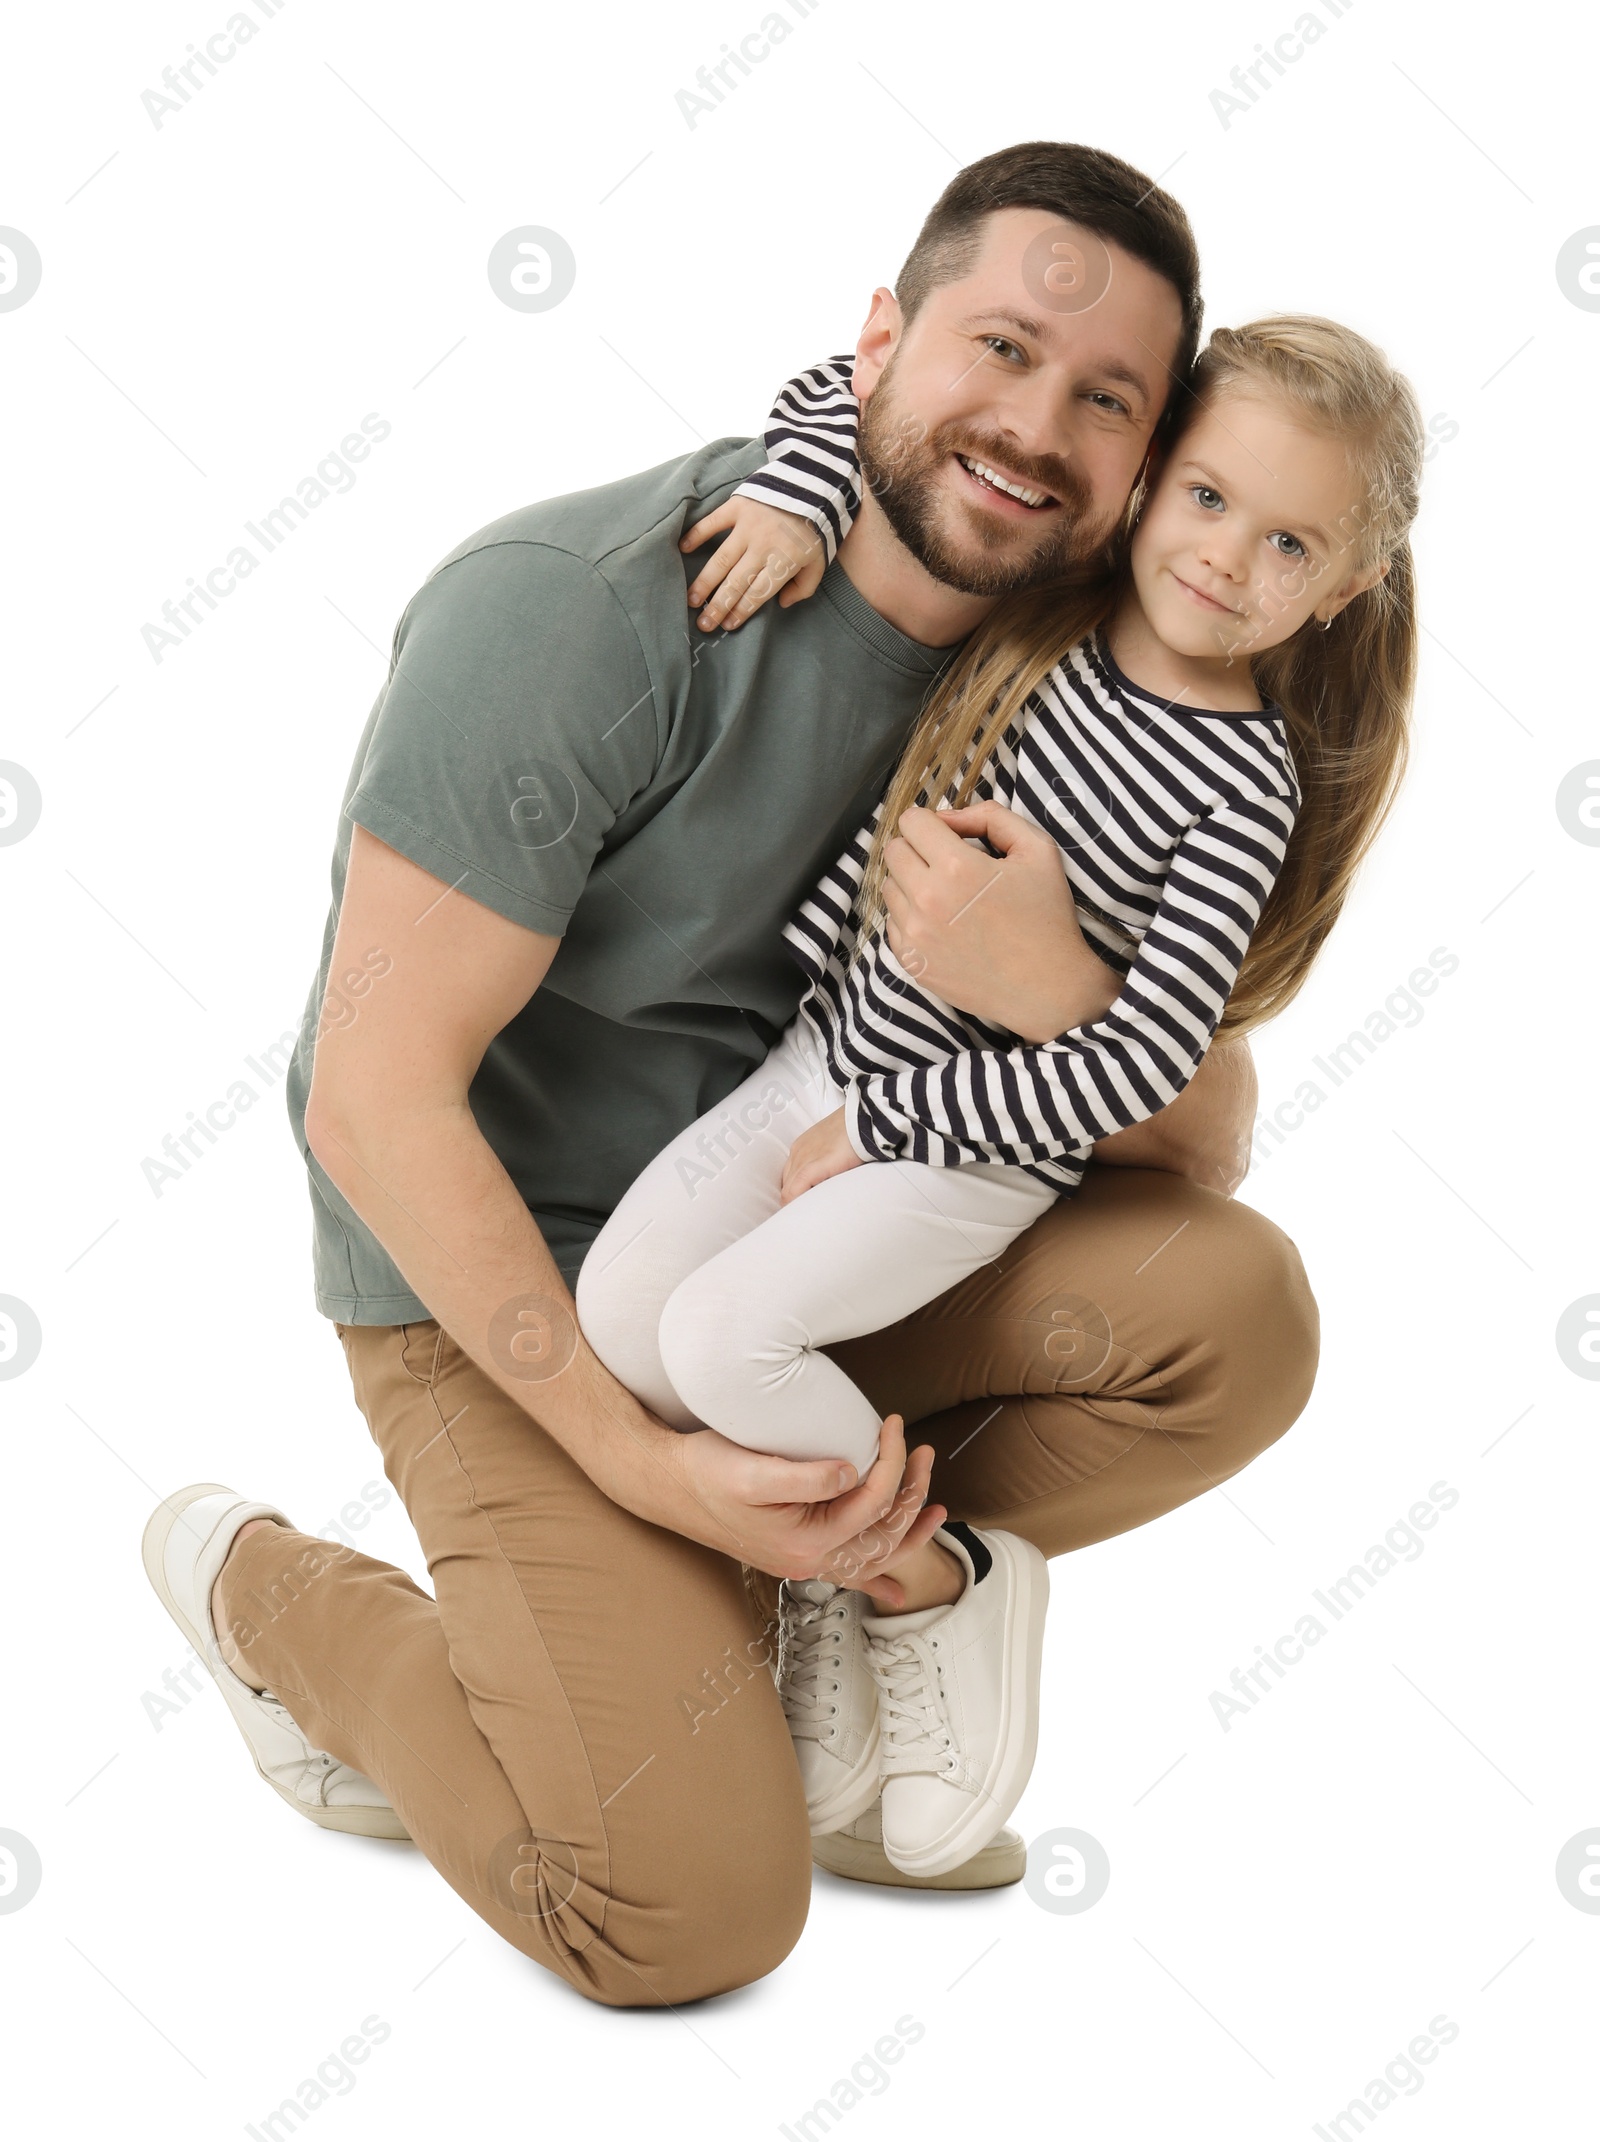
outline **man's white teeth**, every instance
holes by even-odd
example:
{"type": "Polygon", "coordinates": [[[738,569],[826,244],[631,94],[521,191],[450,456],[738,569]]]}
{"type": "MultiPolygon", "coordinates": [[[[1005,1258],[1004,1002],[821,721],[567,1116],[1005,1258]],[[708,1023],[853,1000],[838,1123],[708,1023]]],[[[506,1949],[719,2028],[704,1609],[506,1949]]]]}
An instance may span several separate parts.
{"type": "Polygon", "coordinates": [[[1045,503],[1050,494],[1019,485],[1004,478],[987,465],[965,456],[959,456],[963,464],[971,473],[1007,494],[1032,507],[1037,507],[1045,503]]]}

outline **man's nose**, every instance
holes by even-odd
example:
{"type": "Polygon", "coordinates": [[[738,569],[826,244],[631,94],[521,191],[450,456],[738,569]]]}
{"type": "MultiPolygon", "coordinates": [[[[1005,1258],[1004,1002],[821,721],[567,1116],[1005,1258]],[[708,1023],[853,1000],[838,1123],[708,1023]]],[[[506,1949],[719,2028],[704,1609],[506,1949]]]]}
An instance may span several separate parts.
{"type": "Polygon", "coordinates": [[[1036,460],[1053,456],[1069,463],[1077,458],[1077,440],[1073,420],[1074,406],[1071,396],[1041,371],[1009,383],[995,410],[996,428],[1022,453],[1036,460]]]}

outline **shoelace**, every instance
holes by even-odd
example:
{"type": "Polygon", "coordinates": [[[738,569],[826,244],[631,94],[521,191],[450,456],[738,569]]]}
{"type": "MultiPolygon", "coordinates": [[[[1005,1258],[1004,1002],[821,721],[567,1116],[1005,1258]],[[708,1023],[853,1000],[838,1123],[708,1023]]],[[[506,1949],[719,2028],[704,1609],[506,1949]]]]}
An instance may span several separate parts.
{"type": "Polygon", "coordinates": [[[893,1636],[874,1634],[867,1641],[867,1659],[880,1693],[881,1774],[935,1774],[962,1784],[964,1768],[950,1729],[935,1651],[938,1641],[918,1632],[893,1636]]]}
{"type": "Polygon", "coordinates": [[[786,1600],[783,1627],[783,1649],[779,1693],[792,1737],[822,1740],[830,1735],[838,1704],[824,1702],[825,1692],[840,1693],[838,1678],[823,1679],[826,1669],[842,1666],[842,1642],[848,1637],[849,1613],[841,1592],[825,1603],[786,1600]]]}
{"type": "MultiPolygon", "coordinates": [[[[277,1721],[288,1730],[304,1739],[303,1732],[281,1701],[267,1691],[260,1691],[257,1700],[273,1714],[277,1721]]],[[[324,1783],[329,1773],[338,1766],[335,1759],[325,1751],[312,1750],[312,1759],[320,1768],[324,1783]]]]}

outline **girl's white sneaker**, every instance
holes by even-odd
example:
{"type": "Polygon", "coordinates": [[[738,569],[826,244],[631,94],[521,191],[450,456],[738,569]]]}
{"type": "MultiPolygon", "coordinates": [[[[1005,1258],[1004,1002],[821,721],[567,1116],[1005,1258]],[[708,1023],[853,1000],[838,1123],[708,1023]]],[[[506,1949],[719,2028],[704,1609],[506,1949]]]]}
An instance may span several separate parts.
{"type": "Polygon", "coordinates": [[[376,1783],[312,1745],[283,1704],[268,1692],[257,1692],[230,1670],[220,1655],[211,1606],[212,1589],[239,1530],[254,1518],[268,1518],[287,1526],[293,1522],[273,1505],[252,1501],[219,1484],[205,1483],[183,1488],[157,1506],[143,1534],[143,1562],[153,1588],[198,1657],[206,1664],[251,1751],[258,1772],[296,1811],[323,1828],[394,1840],[407,1840],[410,1835],[376,1783]]]}
{"type": "Polygon", "coordinates": [[[829,1872],[850,1880],[883,1886],[955,1892],[999,1888],[1021,1882],[1026,1871],[1027,1848],[1019,1833],[1003,1827],[989,1843],[964,1862],[938,1875],[905,1874],[888,1859],[882,1844],[882,1802],[877,1802],[845,1829],[813,1839],[812,1861],[829,1872]]]}
{"type": "Polygon", "coordinates": [[[966,1588],[954,1604],[896,1616],[866,1614],[867,1660],[878,1687],[881,1725],[882,1841],[887,1858],[905,1873],[927,1876],[946,1873],[972,1858],[997,1836],[1027,1785],[1036,1752],[1042,1643],[1049,1588],[1046,1560],[1034,1546],[1014,1535],[950,1521],[933,1538],[967,1568],[966,1588]]]}
{"type": "Polygon", "coordinates": [[[866,1660],[862,1594],[816,1579],[785,1582],[781,1588],[778,1687],[804,1784],[812,1835],[819,1836],[844,1828],[874,1803],[879,1791],[879,1694],[866,1660]]]}

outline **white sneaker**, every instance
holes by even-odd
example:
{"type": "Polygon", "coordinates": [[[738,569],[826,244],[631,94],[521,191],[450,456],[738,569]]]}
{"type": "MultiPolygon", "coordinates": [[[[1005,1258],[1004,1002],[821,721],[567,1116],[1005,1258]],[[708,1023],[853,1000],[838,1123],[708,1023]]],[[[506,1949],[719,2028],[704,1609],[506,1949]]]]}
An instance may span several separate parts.
{"type": "Polygon", "coordinates": [[[888,1858],[883,1848],[882,1804],[880,1799],[854,1822],[839,1831],[815,1838],[812,1850],[813,1863],[842,1878],[875,1885],[952,1892],[999,1888],[1021,1882],[1026,1871],[1027,1847],[1018,1832],[1003,1826],[991,1840],[964,1862],[935,1876],[903,1873],[888,1858]]]}
{"type": "Polygon", "coordinates": [[[780,1592],[781,1637],[778,1686],[803,1780],[812,1835],[822,1835],[846,1826],[869,1807],[878,1796],[879,1704],[877,1689],[868,1666],[862,1629],[864,1596],[823,1580],[785,1581],[780,1592]]]}
{"type": "Polygon", "coordinates": [[[1046,1559],[1032,1545],[1011,1534],[948,1521],[933,1537],[967,1567],[967,1586],[956,1603],[909,1614],[863,1616],[868,1663],[878,1686],[882,1737],[883,1847],[890,1861],[907,1874],[945,1873],[973,1857],[998,1834],[1026,1786],[1036,1753],[1040,1670],[1048,1587],[1046,1559]]]}
{"type": "Polygon", "coordinates": [[[159,1598],[212,1676],[250,1748],[258,1773],[297,1811],[324,1828],[398,1841],[410,1835],[373,1781],[312,1745],[281,1702],[269,1693],[255,1691],[222,1661],[211,1606],[212,1589],[239,1529],[255,1518],[268,1518],[288,1526],[292,1521],[273,1505],[246,1499],[225,1486],[210,1483],[189,1486],[160,1503],[146,1526],[142,1544],[145,1569],[159,1598]]]}

